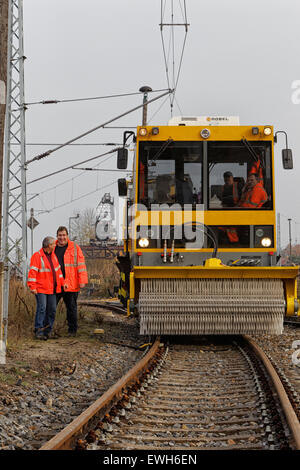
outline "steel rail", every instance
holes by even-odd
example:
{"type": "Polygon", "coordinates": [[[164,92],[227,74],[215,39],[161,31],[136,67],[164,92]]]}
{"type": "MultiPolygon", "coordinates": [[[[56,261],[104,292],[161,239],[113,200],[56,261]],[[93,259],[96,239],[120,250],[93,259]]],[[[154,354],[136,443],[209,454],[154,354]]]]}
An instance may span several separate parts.
{"type": "Polygon", "coordinates": [[[123,391],[126,387],[130,386],[137,382],[142,374],[147,368],[151,360],[153,360],[160,347],[160,338],[157,338],[153,345],[147,354],[128,372],[115,384],[111,387],[97,400],[88,408],[54,437],[43,445],[39,450],[72,450],[74,447],[78,439],[84,434],[88,432],[90,427],[98,420],[103,418],[108,409],[118,400],[122,397],[123,391]]]}
{"type": "Polygon", "coordinates": [[[294,440],[296,450],[300,450],[300,424],[296,414],[291,404],[287,394],[281,381],[274,367],[269,359],[265,353],[262,349],[253,339],[246,335],[244,335],[245,340],[249,343],[252,348],[262,361],[265,366],[274,386],[279,399],[286,419],[294,440]]]}
{"type": "Polygon", "coordinates": [[[98,300],[92,301],[86,300],[82,300],[78,302],[79,307],[80,306],[88,306],[92,307],[103,308],[109,310],[117,312],[115,313],[127,314],[127,310],[123,308],[122,304],[121,303],[117,303],[113,301],[96,301],[98,300]]]}
{"type": "Polygon", "coordinates": [[[291,325],[297,327],[295,328],[300,327],[300,321],[296,321],[284,320],[284,324],[287,325],[291,325]]]}

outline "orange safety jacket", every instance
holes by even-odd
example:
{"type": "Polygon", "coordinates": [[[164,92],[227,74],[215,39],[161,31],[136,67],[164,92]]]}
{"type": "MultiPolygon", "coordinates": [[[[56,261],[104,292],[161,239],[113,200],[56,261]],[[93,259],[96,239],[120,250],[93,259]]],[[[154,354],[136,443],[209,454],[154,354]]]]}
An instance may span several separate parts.
{"type": "Polygon", "coordinates": [[[78,292],[80,289],[79,284],[88,284],[88,278],[87,271],[85,263],[84,256],[81,249],[77,244],[70,240],[68,240],[68,246],[64,254],[65,278],[65,283],[67,286],[63,291],[70,292],[78,292]]]}
{"type": "MultiPolygon", "coordinates": [[[[34,253],[31,259],[30,264],[27,283],[28,287],[32,290],[37,290],[37,293],[52,294],[54,293],[54,287],[53,276],[50,264],[46,255],[42,248],[38,252],[34,253]]],[[[61,292],[61,287],[64,283],[63,277],[57,257],[54,252],[51,253],[51,257],[56,276],[56,293],[61,292]]]]}
{"type": "Polygon", "coordinates": [[[260,208],[268,199],[267,193],[260,183],[257,183],[254,187],[247,190],[245,192],[242,196],[240,203],[240,207],[256,208],[260,208]]]}
{"type": "Polygon", "coordinates": [[[235,243],[239,242],[239,237],[237,231],[235,227],[218,227],[218,229],[225,233],[227,233],[226,234],[228,238],[231,243],[235,243]]]}
{"type": "Polygon", "coordinates": [[[230,242],[235,243],[239,242],[239,238],[238,235],[236,228],[232,227],[226,229],[226,233],[230,242]]]}
{"type": "Polygon", "coordinates": [[[258,176],[258,181],[263,187],[264,182],[263,177],[263,169],[262,169],[260,160],[254,162],[248,175],[248,176],[252,174],[257,174],[258,176]]]}

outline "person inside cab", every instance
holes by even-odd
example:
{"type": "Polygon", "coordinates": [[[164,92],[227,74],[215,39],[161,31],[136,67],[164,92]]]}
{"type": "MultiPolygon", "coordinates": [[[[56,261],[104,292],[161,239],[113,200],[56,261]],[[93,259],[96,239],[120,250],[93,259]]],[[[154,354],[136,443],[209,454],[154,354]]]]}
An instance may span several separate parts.
{"type": "Polygon", "coordinates": [[[239,202],[239,207],[252,208],[254,209],[262,207],[264,203],[268,202],[268,196],[265,190],[261,184],[259,178],[258,174],[253,173],[248,176],[246,184],[243,189],[240,201],[239,202]]]}
{"type": "Polygon", "coordinates": [[[243,184],[239,181],[235,181],[233,175],[230,171],[226,171],[223,175],[224,180],[224,184],[222,190],[222,196],[221,198],[223,207],[233,207],[237,206],[238,202],[240,199],[242,192],[242,188],[243,184]]]}

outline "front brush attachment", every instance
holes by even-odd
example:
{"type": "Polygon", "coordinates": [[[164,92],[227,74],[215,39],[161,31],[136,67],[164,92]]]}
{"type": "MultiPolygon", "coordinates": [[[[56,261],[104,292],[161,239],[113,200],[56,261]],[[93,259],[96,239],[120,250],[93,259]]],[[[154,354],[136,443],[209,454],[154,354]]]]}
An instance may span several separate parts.
{"type": "Polygon", "coordinates": [[[130,302],[137,307],[140,319],[140,334],[181,335],[218,334],[282,334],[284,317],[297,314],[299,303],[297,299],[297,278],[299,270],[297,266],[281,267],[230,267],[222,264],[221,260],[214,258],[206,259],[205,266],[180,266],[165,267],[145,266],[135,267],[130,274],[130,302]]]}
{"type": "Polygon", "coordinates": [[[211,279],[157,278],[155,279],[142,279],[139,297],[140,329],[140,334],[181,335],[218,334],[259,334],[263,333],[276,334],[281,334],[283,330],[283,322],[286,306],[283,281],[279,279],[211,279]]]}

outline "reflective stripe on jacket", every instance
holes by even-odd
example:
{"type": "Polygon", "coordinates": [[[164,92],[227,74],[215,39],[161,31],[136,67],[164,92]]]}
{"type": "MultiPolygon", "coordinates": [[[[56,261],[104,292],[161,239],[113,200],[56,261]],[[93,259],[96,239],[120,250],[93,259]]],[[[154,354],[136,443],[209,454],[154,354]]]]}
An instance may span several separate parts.
{"type": "Polygon", "coordinates": [[[249,189],[244,193],[242,197],[240,206],[242,207],[255,208],[260,208],[264,203],[268,201],[268,197],[266,192],[259,182],[254,187],[249,189]]]}
{"type": "MultiPolygon", "coordinates": [[[[42,249],[32,255],[30,265],[27,282],[28,287],[32,290],[37,290],[37,293],[52,294],[54,293],[53,275],[50,264],[44,251],[42,249]]],[[[51,257],[56,276],[56,293],[61,292],[61,287],[64,283],[63,277],[57,257],[54,252],[51,253],[51,257]]]]}
{"type": "Polygon", "coordinates": [[[68,240],[68,246],[66,250],[64,255],[65,277],[65,282],[68,287],[63,289],[67,292],[78,292],[80,289],[79,284],[87,284],[88,280],[87,271],[85,263],[84,256],[81,249],[77,244],[70,240],[68,240]]]}

